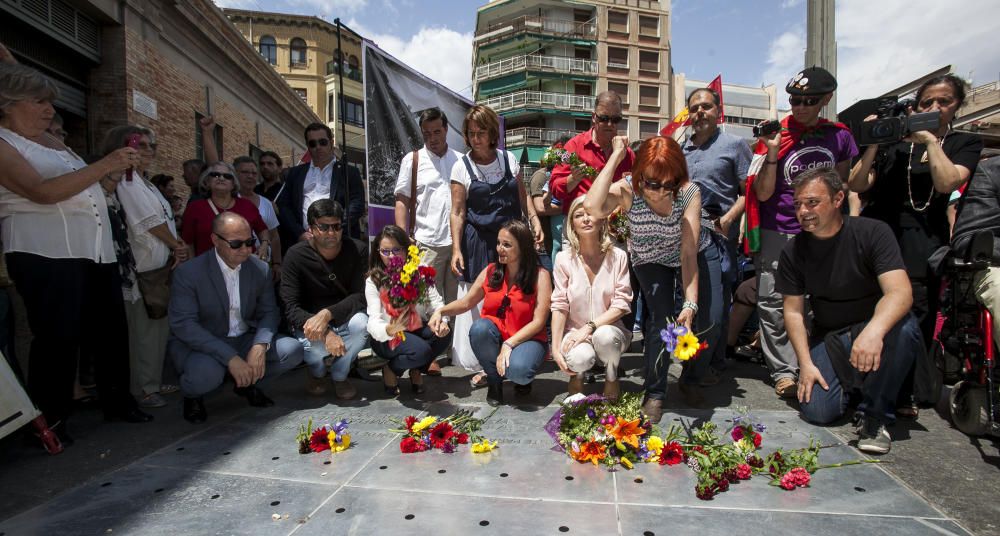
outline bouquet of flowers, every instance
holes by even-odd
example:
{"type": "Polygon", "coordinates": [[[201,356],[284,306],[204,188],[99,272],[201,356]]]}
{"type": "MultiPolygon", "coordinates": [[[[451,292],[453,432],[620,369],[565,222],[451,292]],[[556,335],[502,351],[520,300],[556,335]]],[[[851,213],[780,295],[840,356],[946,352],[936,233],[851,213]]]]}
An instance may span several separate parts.
{"type": "MultiPolygon", "coordinates": [[[[386,284],[381,286],[380,298],[387,314],[392,318],[406,317],[406,330],[417,330],[422,326],[422,322],[415,308],[416,303],[427,303],[428,299],[427,294],[428,289],[434,286],[436,273],[433,267],[420,265],[421,257],[421,251],[415,246],[411,245],[408,249],[406,261],[399,257],[391,257],[384,273],[387,279],[386,284]]],[[[394,349],[405,340],[405,333],[401,332],[388,342],[390,349],[394,349]]]]}
{"type": "Polygon", "coordinates": [[[405,434],[399,444],[401,453],[413,453],[436,449],[440,449],[443,453],[454,453],[459,445],[472,443],[472,451],[476,453],[489,452],[497,447],[497,442],[491,442],[478,435],[483,423],[495,413],[496,409],[483,419],[474,418],[471,410],[462,409],[441,420],[433,416],[428,416],[420,419],[411,415],[398,422],[403,428],[389,430],[391,432],[405,434]]]}
{"type": "Polygon", "coordinates": [[[626,243],[630,236],[630,230],[627,216],[623,211],[621,207],[617,207],[607,218],[608,231],[615,240],[622,243],[626,243]]]}
{"type": "Polygon", "coordinates": [[[335,424],[327,426],[326,425],[313,429],[313,421],[311,417],[306,425],[300,425],[296,438],[300,454],[306,454],[310,452],[322,452],[328,450],[334,453],[349,449],[351,443],[351,436],[346,431],[348,427],[348,422],[345,418],[335,424]]]}
{"type": "Polygon", "coordinates": [[[568,165],[572,168],[580,168],[586,176],[591,178],[596,177],[597,171],[591,166],[582,161],[577,154],[568,151],[561,147],[556,146],[546,150],[539,161],[541,166],[548,167],[563,164],[568,165]]]}

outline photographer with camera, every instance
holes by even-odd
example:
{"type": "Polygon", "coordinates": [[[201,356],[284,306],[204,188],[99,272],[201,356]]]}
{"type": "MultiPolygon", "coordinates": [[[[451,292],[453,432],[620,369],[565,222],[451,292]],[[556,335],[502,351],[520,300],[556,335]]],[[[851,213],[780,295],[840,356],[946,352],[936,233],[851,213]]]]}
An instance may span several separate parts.
{"type": "MultiPolygon", "coordinates": [[[[920,323],[924,343],[932,338],[938,301],[938,279],[928,266],[928,259],[935,250],[949,243],[949,226],[946,212],[949,194],[966,182],[975,170],[983,144],[977,135],[952,130],[951,124],[965,97],[965,83],[955,75],[949,74],[928,79],[917,90],[913,113],[940,112],[938,127],[935,131],[919,130],[888,146],[869,145],[851,171],[849,185],[852,191],[867,194],[868,203],[861,215],[883,221],[888,224],[896,236],[913,290],[913,311],[920,323]]],[[[912,370],[896,411],[902,416],[916,418],[918,411],[913,401],[913,376],[912,370]]],[[[931,402],[937,393],[918,393],[917,398],[931,402]]],[[[877,116],[869,116],[866,121],[876,120],[877,116]]]]}

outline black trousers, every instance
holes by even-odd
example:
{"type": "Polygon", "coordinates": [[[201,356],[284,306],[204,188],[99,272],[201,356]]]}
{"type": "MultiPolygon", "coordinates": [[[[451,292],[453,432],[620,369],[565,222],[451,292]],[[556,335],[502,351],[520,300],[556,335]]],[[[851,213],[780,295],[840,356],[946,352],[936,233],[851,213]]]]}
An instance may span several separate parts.
{"type": "Polygon", "coordinates": [[[124,310],[120,276],[117,264],[99,264],[86,259],[54,259],[27,253],[7,253],[7,269],[25,303],[28,323],[33,335],[29,356],[28,379],[28,393],[50,423],[67,418],[71,412],[74,381],[78,356],[83,352],[93,356],[99,396],[105,412],[120,411],[136,404],[129,392],[130,377],[127,324],[124,310]]]}

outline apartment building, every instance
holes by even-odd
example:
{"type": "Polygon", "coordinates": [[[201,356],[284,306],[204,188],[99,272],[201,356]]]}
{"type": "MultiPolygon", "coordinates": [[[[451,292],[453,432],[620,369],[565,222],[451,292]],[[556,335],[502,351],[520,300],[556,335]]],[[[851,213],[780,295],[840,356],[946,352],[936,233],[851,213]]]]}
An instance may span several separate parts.
{"type": "Polygon", "coordinates": [[[535,169],[544,150],[560,137],[589,129],[596,94],[609,88],[622,95],[624,120],[619,126],[620,131],[635,140],[655,136],[664,122],[672,118],[672,111],[669,2],[650,0],[495,0],[478,8],[474,46],[474,100],[492,108],[504,117],[507,147],[520,157],[526,178],[535,169]]]}

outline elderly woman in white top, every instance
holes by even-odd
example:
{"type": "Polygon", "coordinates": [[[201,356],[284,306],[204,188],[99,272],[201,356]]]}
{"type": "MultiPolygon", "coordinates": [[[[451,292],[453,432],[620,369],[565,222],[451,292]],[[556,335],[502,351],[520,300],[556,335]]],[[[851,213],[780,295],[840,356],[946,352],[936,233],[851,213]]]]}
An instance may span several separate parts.
{"type": "MultiPolygon", "coordinates": [[[[150,130],[132,126],[120,126],[108,131],[103,144],[103,153],[108,154],[126,145],[130,138],[135,137],[140,155],[140,164],[134,167],[131,175],[108,176],[104,181],[121,205],[127,230],[128,248],[134,261],[131,276],[122,275],[127,284],[123,288],[129,337],[132,391],[139,399],[140,407],[161,407],[167,404],[160,395],[163,364],[169,327],[167,322],[165,298],[169,296],[168,273],[176,264],[189,259],[189,248],[178,236],[170,204],[153,184],[145,178],[154,154],[150,130]]],[[[166,387],[172,393],[177,387],[166,387]]]]}
{"type": "Polygon", "coordinates": [[[448,324],[444,322],[435,332],[426,323],[433,312],[445,304],[434,286],[428,288],[428,305],[418,304],[416,310],[422,321],[420,329],[409,329],[403,316],[389,317],[380,294],[388,289],[388,279],[385,272],[387,265],[393,257],[405,258],[411,242],[404,230],[394,225],[386,225],[372,241],[369,266],[370,270],[365,289],[368,319],[367,328],[372,339],[371,345],[374,352],[389,362],[383,369],[383,383],[387,395],[396,396],[399,392],[397,377],[410,370],[411,389],[416,395],[424,392],[421,372],[426,372],[431,362],[448,348],[451,340],[448,324]],[[389,343],[395,336],[402,333],[406,338],[393,348],[389,343]]]}
{"type": "Polygon", "coordinates": [[[570,248],[558,252],[554,264],[554,288],[552,296],[552,357],[561,370],[570,375],[568,394],[580,393],[583,387],[582,373],[588,370],[599,360],[606,368],[604,395],[615,400],[621,393],[616,371],[622,354],[631,342],[631,331],[626,329],[621,319],[630,309],[633,292],[630,285],[627,253],[613,246],[609,237],[606,220],[592,217],[583,206],[584,197],[578,197],[572,202],[568,214],[568,221],[564,228],[570,248]]]}
{"type": "Polygon", "coordinates": [[[71,409],[77,356],[82,346],[100,347],[95,364],[101,401],[107,417],[142,422],[150,417],[140,412],[129,391],[127,342],[108,340],[124,319],[121,290],[105,200],[97,181],[108,174],[117,174],[140,162],[135,149],[122,148],[89,166],[58,140],[45,132],[54,113],[52,103],[58,94],[55,84],[33,69],[20,65],[0,64],[0,229],[9,272],[27,309],[28,322],[34,336],[29,357],[29,392],[34,400],[65,444],[71,442],[64,425],[71,409]]]}

